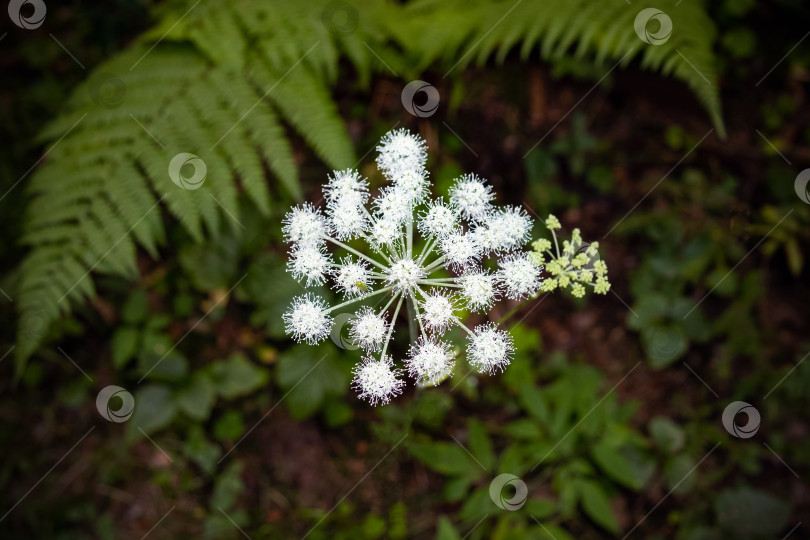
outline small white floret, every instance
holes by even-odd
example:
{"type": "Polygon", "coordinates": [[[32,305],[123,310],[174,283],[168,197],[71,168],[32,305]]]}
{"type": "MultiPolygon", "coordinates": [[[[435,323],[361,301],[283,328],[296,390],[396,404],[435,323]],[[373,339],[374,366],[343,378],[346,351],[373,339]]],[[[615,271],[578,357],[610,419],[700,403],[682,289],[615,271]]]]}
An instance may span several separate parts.
{"type": "Polygon", "coordinates": [[[369,401],[371,405],[386,404],[390,402],[391,398],[401,394],[404,381],[398,378],[401,374],[399,370],[393,368],[393,359],[387,355],[380,359],[366,357],[353,368],[353,386],[358,392],[360,398],[369,401]]]}
{"type": "Polygon", "coordinates": [[[283,314],[282,318],[285,324],[285,330],[298,342],[304,341],[312,346],[326,338],[332,325],[332,319],[327,311],[327,303],[320,297],[309,293],[295,298],[287,312],[283,314]]]}
{"type": "Polygon", "coordinates": [[[302,205],[293,207],[284,217],[282,231],[287,242],[306,244],[318,243],[322,242],[327,230],[325,219],[318,209],[308,203],[302,205]]]}
{"type": "Polygon", "coordinates": [[[355,297],[368,292],[370,283],[369,267],[365,261],[352,262],[351,257],[346,257],[341,260],[341,266],[334,271],[334,277],[336,286],[348,297],[355,297]]]}
{"type": "Polygon", "coordinates": [[[296,280],[300,281],[305,280],[307,288],[325,283],[325,275],[329,269],[330,260],[327,254],[322,250],[322,246],[315,244],[296,244],[290,255],[287,265],[288,269],[296,280]]]}
{"type": "Polygon", "coordinates": [[[427,149],[425,141],[420,137],[411,133],[405,129],[389,131],[382,139],[377,148],[379,152],[377,160],[378,166],[387,177],[392,178],[407,171],[421,171],[425,166],[427,159],[427,149]]]}
{"type": "Polygon", "coordinates": [[[471,234],[456,232],[445,237],[441,242],[440,247],[446,261],[446,266],[456,271],[460,271],[472,265],[479,259],[481,252],[477,243],[471,234]]]}
{"type": "Polygon", "coordinates": [[[388,325],[384,317],[378,315],[370,307],[365,306],[352,317],[349,335],[355,344],[368,351],[376,351],[380,350],[388,330],[388,325]]]}
{"type": "Polygon", "coordinates": [[[462,297],[466,302],[466,307],[472,310],[485,310],[490,308],[496,299],[498,292],[494,276],[484,271],[479,270],[460,276],[457,281],[461,286],[460,292],[462,297]]]}
{"type": "Polygon", "coordinates": [[[421,336],[415,345],[411,346],[408,357],[405,361],[409,374],[421,383],[434,385],[438,384],[453,372],[454,360],[449,343],[431,338],[425,338],[421,336]]]}
{"type": "Polygon", "coordinates": [[[441,291],[438,287],[434,287],[425,297],[421,305],[421,309],[423,313],[424,323],[428,330],[439,333],[444,333],[450,326],[453,321],[455,307],[453,302],[447,294],[441,291]]]}
{"type": "Polygon", "coordinates": [[[477,221],[483,220],[492,207],[491,202],[494,197],[491,187],[487,185],[484,180],[474,174],[467,174],[458,179],[450,191],[450,205],[465,219],[477,221]]]}
{"type": "Polygon", "coordinates": [[[506,296],[514,300],[523,299],[533,295],[538,291],[541,285],[540,274],[540,267],[536,266],[534,262],[527,252],[526,253],[510,254],[500,261],[500,268],[497,274],[498,278],[504,287],[506,296]]]}
{"type": "Polygon", "coordinates": [[[428,208],[421,216],[417,225],[421,234],[427,237],[443,238],[450,234],[457,231],[459,226],[458,219],[453,210],[440,199],[438,199],[428,204],[428,208]]]}
{"type": "Polygon", "coordinates": [[[413,260],[405,258],[394,262],[391,266],[385,273],[387,274],[386,281],[386,285],[393,285],[395,292],[401,292],[407,294],[418,286],[417,281],[423,278],[425,274],[424,269],[416,264],[413,260]]]}
{"type": "Polygon", "coordinates": [[[470,337],[467,348],[468,360],[471,366],[480,373],[492,373],[498,370],[502,371],[510,363],[514,348],[513,339],[509,333],[499,329],[493,322],[475,327],[474,335],[470,337]]]}

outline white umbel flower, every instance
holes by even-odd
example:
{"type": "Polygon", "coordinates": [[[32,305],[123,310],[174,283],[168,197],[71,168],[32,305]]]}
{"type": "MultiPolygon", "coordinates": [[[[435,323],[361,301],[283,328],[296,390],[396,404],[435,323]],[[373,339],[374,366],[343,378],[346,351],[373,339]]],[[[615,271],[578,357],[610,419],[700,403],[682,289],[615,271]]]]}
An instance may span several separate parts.
{"type": "Polygon", "coordinates": [[[530,239],[532,222],[528,215],[520,207],[507,207],[507,208],[488,214],[472,234],[485,254],[506,252],[523,245],[530,239]]]}
{"type": "MultiPolygon", "coordinates": [[[[530,256],[522,252],[533,222],[520,207],[495,207],[491,186],[474,174],[460,176],[444,199],[430,198],[431,184],[425,166],[427,158],[426,141],[402,128],[386,134],[379,145],[377,163],[389,184],[370,194],[368,181],[353,169],[333,172],[324,188],[325,212],[307,203],[292,209],[282,221],[285,239],[293,245],[288,270],[308,286],[329,282],[345,299],[333,307],[311,294],[297,297],[283,317],[286,331],[296,340],[314,344],[326,338],[332,326],[331,311],[356,309],[349,328],[349,337],[367,353],[354,370],[354,386],[362,398],[374,405],[388,403],[405,385],[391,355],[394,331],[406,312],[420,333],[403,364],[420,383],[439,384],[453,369],[454,356],[444,335],[456,325],[468,334],[467,361],[483,374],[501,370],[510,362],[513,348],[511,336],[491,322],[470,330],[456,313],[464,309],[488,312],[502,294],[515,300],[536,294],[542,282],[543,290],[564,287],[567,280],[588,281],[597,292],[609,290],[604,264],[591,253],[576,254],[582,243],[577,234],[552,261],[545,261],[547,245],[538,243],[530,256]],[[540,282],[540,271],[550,273],[553,278],[540,282]],[[485,269],[496,266],[500,269],[494,274],[485,269]]],[[[579,295],[582,287],[571,290],[579,295]]]]}
{"type": "Polygon", "coordinates": [[[386,133],[377,149],[379,153],[377,160],[378,167],[389,179],[393,179],[402,174],[409,171],[421,172],[424,168],[427,158],[427,148],[424,140],[405,129],[400,129],[386,133]]]}
{"type": "Polygon", "coordinates": [[[359,197],[359,204],[366,204],[368,197],[368,182],[365,178],[361,177],[358,171],[350,169],[335,172],[329,176],[328,181],[324,188],[324,197],[330,205],[351,196],[359,197]]]}
{"type": "Polygon", "coordinates": [[[460,290],[462,299],[466,302],[466,307],[472,310],[485,310],[489,309],[497,298],[498,293],[496,281],[493,275],[483,271],[474,271],[463,275],[458,278],[458,282],[461,286],[460,290]]]}
{"type": "Polygon", "coordinates": [[[427,178],[427,172],[423,170],[406,170],[393,177],[393,186],[398,189],[411,205],[415,205],[421,203],[427,195],[429,190],[430,184],[427,178]]]}
{"type": "Polygon", "coordinates": [[[430,238],[443,238],[455,232],[459,226],[459,220],[455,213],[450,207],[446,206],[442,200],[438,199],[429,203],[427,210],[423,213],[418,223],[418,227],[421,234],[430,238]]]}
{"type": "Polygon", "coordinates": [[[373,405],[390,403],[391,398],[401,394],[405,382],[399,379],[400,371],[394,368],[392,358],[386,355],[379,359],[372,357],[365,357],[353,370],[354,375],[353,386],[358,392],[361,399],[367,400],[373,405]]]}
{"type": "Polygon", "coordinates": [[[475,221],[483,220],[492,208],[491,202],[494,197],[491,187],[487,185],[484,180],[474,174],[468,174],[462,176],[450,190],[450,201],[451,205],[463,218],[475,221]]]}
{"type": "Polygon", "coordinates": [[[344,257],[341,261],[341,265],[334,272],[334,276],[335,284],[338,288],[347,297],[355,297],[366,292],[369,288],[370,278],[369,268],[365,261],[354,262],[351,257],[344,257]]]}
{"type": "Polygon", "coordinates": [[[439,383],[451,374],[454,364],[454,358],[449,344],[443,341],[422,336],[410,349],[409,356],[405,361],[409,374],[419,382],[434,385],[439,383]]]}
{"type": "Polygon", "coordinates": [[[412,212],[412,201],[409,196],[405,194],[403,190],[393,186],[381,189],[379,197],[374,200],[375,210],[375,214],[378,218],[388,220],[400,224],[404,223],[410,216],[412,212]]]}
{"type": "Polygon", "coordinates": [[[316,244],[304,244],[302,245],[296,245],[291,252],[291,258],[288,262],[288,269],[296,280],[306,280],[306,287],[321,285],[325,282],[325,275],[328,271],[330,262],[328,255],[323,250],[323,246],[316,244]]]}
{"type": "Polygon", "coordinates": [[[449,267],[457,271],[461,271],[473,265],[478,259],[480,255],[480,249],[473,236],[469,233],[452,233],[444,238],[441,242],[440,246],[449,267]]]}
{"type": "Polygon", "coordinates": [[[327,210],[329,227],[331,231],[338,240],[347,240],[352,239],[364,233],[368,226],[368,219],[363,206],[363,196],[359,193],[354,192],[345,195],[337,199],[329,205],[327,210]]]}
{"type": "Polygon", "coordinates": [[[411,291],[418,286],[417,282],[424,277],[425,272],[424,269],[411,259],[402,259],[392,263],[390,269],[386,271],[386,283],[394,288],[394,290],[401,293],[410,294],[411,291]]]}
{"type": "Polygon", "coordinates": [[[327,229],[326,223],[322,214],[312,204],[306,203],[302,205],[294,207],[285,216],[282,222],[283,224],[282,231],[285,237],[288,242],[305,244],[320,243],[326,235],[327,229]]]}
{"type": "Polygon", "coordinates": [[[312,345],[321,341],[328,335],[332,325],[332,320],[324,300],[321,297],[308,293],[294,299],[288,311],[283,314],[282,318],[285,324],[285,329],[287,333],[292,335],[296,340],[305,342],[312,345]]]}
{"type": "Polygon", "coordinates": [[[421,305],[424,317],[424,324],[427,329],[436,333],[443,334],[451,325],[454,321],[454,312],[455,308],[453,299],[445,292],[434,288],[431,292],[426,295],[421,305]]]}
{"type": "Polygon", "coordinates": [[[351,325],[349,335],[353,342],[357,345],[368,351],[379,351],[385,338],[388,326],[384,318],[378,315],[370,307],[366,306],[359,310],[351,320],[351,325]]]}
{"type": "Polygon", "coordinates": [[[497,277],[504,286],[505,294],[508,298],[516,300],[527,298],[537,292],[541,286],[540,275],[540,269],[533,261],[529,253],[522,253],[518,254],[511,254],[504,258],[500,263],[500,268],[497,273],[497,277]]]}
{"type": "Polygon", "coordinates": [[[476,327],[467,347],[468,360],[470,365],[480,373],[492,373],[498,370],[502,371],[510,363],[514,348],[512,337],[508,332],[501,330],[493,323],[488,323],[476,327]]]}
{"type": "Polygon", "coordinates": [[[390,247],[401,238],[401,224],[395,220],[382,218],[375,221],[370,230],[370,237],[372,242],[372,246],[376,251],[386,247],[390,247]]]}

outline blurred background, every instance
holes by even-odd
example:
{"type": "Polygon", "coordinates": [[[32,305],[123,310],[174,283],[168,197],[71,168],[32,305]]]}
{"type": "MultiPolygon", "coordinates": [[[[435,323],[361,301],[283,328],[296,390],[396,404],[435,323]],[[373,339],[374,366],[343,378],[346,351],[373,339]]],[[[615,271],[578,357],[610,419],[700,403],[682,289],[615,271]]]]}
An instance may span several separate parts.
{"type": "MultiPolygon", "coordinates": [[[[314,1],[297,5],[279,0],[114,0],[107,2],[11,0],[0,32],[2,148],[0,155],[0,310],[5,323],[0,330],[0,538],[244,538],[378,539],[805,538],[810,536],[810,493],[808,280],[810,124],[810,10],[800,0],[631,2],[586,0],[314,1]],[[564,235],[579,226],[586,241],[598,241],[614,288],[606,295],[546,294],[523,306],[503,301],[488,316],[493,321],[505,316],[518,352],[505,374],[472,375],[461,354],[454,377],[435,388],[412,388],[389,406],[371,408],[348,388],[359,351],[339,336],[318,346],[296,345],[285,336],[280,315],[301,287],[287,275],[279,220],[293,203],[321,199],[321,187],[331,169],[356,167],[379,187],[374,148],[382,134],[399,126],[420,133],[430,145],[428,167],[441,195],[459,174],[473,171],[490,180],[500,201],[561,218],[564,235]],[[172,158],[186,151],[202,161],[208,173],[201,187],[184,185],[167,172],[172,158]]],[[[394,349],[403,356],[408,338],[400,335],[394,349]]]]}

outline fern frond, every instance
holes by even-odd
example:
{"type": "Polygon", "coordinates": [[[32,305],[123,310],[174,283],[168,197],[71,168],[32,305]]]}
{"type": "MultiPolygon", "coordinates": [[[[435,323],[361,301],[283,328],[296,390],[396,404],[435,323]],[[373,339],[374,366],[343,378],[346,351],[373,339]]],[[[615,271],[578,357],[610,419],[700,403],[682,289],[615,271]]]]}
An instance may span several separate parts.
{"type": "Polygon", "coordinates": [[[657,7],[672,19],[673,29],[670,39],[659,45],[647,45],[635,34],[634,21],[641,8],[634,4],[594,0],[524,0],[517,2],[510,0],[418,0],[407,5],[405,20],[411,21],[408,29],[397,34],[403,46],[410,44],[423,69],[440,59],[457,73],[472,62],[482,64],[494,55],[497,62],[503,62],[509,51],[521,44],[520,53],[525,60],[537,47],[542,58],[556,58],[568,55],[584,59],[589,56],[598,63],[639,58],[642,68],[670,75],[682,81],[691,89],[708,112],[720,136],[725,137],[713,50],[716,31],[701,1],[684,2],[658,0],[645,3],[644,7],[657,7]]]}

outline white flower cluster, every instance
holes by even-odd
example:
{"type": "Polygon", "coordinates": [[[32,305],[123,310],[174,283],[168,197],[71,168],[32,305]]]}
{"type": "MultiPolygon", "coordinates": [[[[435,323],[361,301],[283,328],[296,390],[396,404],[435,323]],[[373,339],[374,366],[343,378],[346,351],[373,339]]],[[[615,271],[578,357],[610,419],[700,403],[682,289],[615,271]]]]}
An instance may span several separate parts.
{"type": "Polygon", "coordinates": [[[468,335],[467,362],[480,373],[494,373],[509,364],[514,349],[511,336],[491,322],[470,330],[459,318],[461,310],[488,312],[499,298],[526,299],[536,294],[542,286],[541,266],[532,254],[521,250],[530,237],[532,221],[520,207],[495,207],[491,187],[476,175],[463,175],[450,190],[447,199],[428,199],[431,184],[425,167],[427,156],[424,140],[403,129],[386,133],[378,148],[377,164],[390,184],[380,189],[379,194],[370,201],[368,182],[356,170],[335,171],[324,188],[325,210],[306,204],[293,208],[284,219],[283,233],[291,245],[289,268],[293,276],[307,286],[320,285],[330,280],[347,301],[329,308],[323,300],[310,294],[296,298],[283,317],[287,332],[297,340],[315,344],[328,336],[332,323],[330,313],[355,303],[364,303],[350,320],[350,338],[367,353],[354,370],[354,385],[361,397],[373,404],[384,404],[403,391],[403,370],[397,369],[387,350],[403,303],[407,303],[418,323],[420,336],[412,345],[404,364],[408,374],[423,384],[438,384],[452,373],[455,359],[450,344],[441,338],[453,326],[460,326],[468,335]],[[338,260],[325,247],[330,244],[348,253],[338,260]],[[489,270],[483,266],[488,257],[496,260],[497,269],[489,270]],[[367,244],[365,253],[347,244],[367,244]],[[379,300],[376,306],[367,305],[370,299],[379,300]]]}

